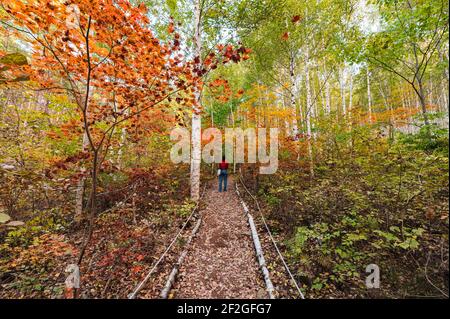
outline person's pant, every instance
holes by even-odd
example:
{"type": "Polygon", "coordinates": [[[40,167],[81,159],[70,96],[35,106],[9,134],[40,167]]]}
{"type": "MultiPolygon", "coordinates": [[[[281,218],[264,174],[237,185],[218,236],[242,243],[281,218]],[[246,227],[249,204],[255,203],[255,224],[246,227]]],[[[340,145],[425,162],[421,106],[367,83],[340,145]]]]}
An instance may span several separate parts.
{"type": "Polygon", "coordinates": [[[219,176],[219,192],[223,191],[222,190],[222,183],[223,185],[223,190],[226,191],[227,191],[227,173],[221,173],[219,176]]]}

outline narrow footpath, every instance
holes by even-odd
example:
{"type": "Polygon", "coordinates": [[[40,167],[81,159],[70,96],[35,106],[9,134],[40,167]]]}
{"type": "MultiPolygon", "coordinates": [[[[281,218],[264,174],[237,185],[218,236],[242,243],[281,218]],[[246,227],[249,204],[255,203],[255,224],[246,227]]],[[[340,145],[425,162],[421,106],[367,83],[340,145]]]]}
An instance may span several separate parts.
{"type": "Polygon", "coordinates": [[[229,177],[227,192],[218,192],[217,183],[212,183],[205,191],[203,200],[206,204],[206,208],[201,213],[203,217],[201,226],[191,246],[173,288],[173,298],[268,298],[264,283],[257,261],[249,225],[236,193],[233,177],[229,177]]]}

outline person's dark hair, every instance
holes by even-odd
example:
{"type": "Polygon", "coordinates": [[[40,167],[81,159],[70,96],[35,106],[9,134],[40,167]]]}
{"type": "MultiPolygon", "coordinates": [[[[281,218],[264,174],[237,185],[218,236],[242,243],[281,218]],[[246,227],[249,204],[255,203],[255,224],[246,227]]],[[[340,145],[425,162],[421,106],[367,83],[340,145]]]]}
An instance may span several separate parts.
{"type": "Polygon", "coordinates": [[[222,155],[222,161],[225,161],[225,155],[222,155]]]}

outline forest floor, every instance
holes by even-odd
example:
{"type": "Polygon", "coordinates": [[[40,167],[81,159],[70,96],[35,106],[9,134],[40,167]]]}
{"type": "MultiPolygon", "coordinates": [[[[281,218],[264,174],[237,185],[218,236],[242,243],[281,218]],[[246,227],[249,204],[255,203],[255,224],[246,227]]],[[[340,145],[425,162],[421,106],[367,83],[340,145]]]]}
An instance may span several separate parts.
{"type": "Polygon", "coordinates": [[[204,195],[205,208],[200,212],[202,216],[202,223],[198,233],[181,268],[180,273],[174,286],[174,298],[267,298],[267,294],[255,255],[250,229],[242,207],[235,192],[234,179],[230,176],[227,191],[219,193],[217,189],[217,183],[210,183],[204,195]]]}

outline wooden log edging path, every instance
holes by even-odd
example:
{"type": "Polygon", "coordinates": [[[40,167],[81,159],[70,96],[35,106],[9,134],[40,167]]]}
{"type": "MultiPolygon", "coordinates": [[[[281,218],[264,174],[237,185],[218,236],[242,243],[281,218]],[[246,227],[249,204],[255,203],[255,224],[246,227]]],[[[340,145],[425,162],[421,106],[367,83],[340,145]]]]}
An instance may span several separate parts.
{"type": "MultiPolygon", "coordinates": [[[[180,230],[175,237],[167,247],[166,249],[152,268],[142,281],[137,285],[133,292],[128,295],[128,299],[135,299],[141,290],[143,289],[153,273],[155,272],[158,266],[165,256],[170,250],[176,241],[182,233],[189,223],[189,222],[194,216],[197,210],[198,210],[199,204],[205,192],[206,188],[206,183],[205,185],[200,198],[197,202],[191,213],[185,222],[180,230]]],[[[200,218],[196,225],[200,225],[201,218],[200,218]]]]}
{"type": "MultiPolygon", "coordinates": [[[[257,262],[262,275],[261,288],[263,296],[265,291],[269,299],[274,299],[278,296],[270,277],[257,228],[253,217],[250,213],[249,208],[241,196],[237,181],[234,186],[237,197],[236,204],[241,204],[248,223],[243,223],[243,225],[247,224],[250,229],[250,235],[251,235],[257,262]]],[[[182,274],[190,273],[189,269],[192,264],[184,267],[183,263],[188,255],[190,247],[199,230],[203,220],[202,215],[202,211],[195,215],[197,220],[184,247],[172,269],[168,276],[166,281],[159,295],[163,299],[168,299],[170,293],[173,289],[177,290],[178,283],[177,278],[178,274],[182,271],[182,274]]],[[[198,209],[200,202],[203,198],[206,188],[206,183],[202,195],[192,212],[176,236],[158,260],[144,279],[140,282],[132,293],[128,295],[128,298],[133,299],[137,296],[141,289],[143,289],[150,277],[155,271],[159,264],[189,223],[198,209]]],[[[257,201],[248,190],[242,180],[242,176],[239,176],[245,190],[255,201],[259,212],[263,220],[265,226],[278,254],[299,293],[301,299],[305,298],[299,287],[282,256],[270,231],[265,221],[257,201]]],[[[247,248],[251,249],[251,243],[250,241],[247,248]]],[[[238,209],[236,205],[236,212],[239,215],[238,209]]],[[[249,250],[248,256],[251,256],[251,251],[249,250]]],[[[253,271],[256,275],[256,266],[253,271]]]]}
{"type": "MultiPolygon", "coordinates": [[[[242,176],[241,169],[239,169],[239,179],[245,190],[249,195],[255,202],[256,206],[261,217],[262,221],[278,255],[284,266],[286,271],[288,274],[301,299],[305,299],[305,297],[287,264],[280,250],[279,249],[277,244],[266,222],[263,214],[257,199],[256,198],[247,188],[243,180],[242,176]]],[[[247,205],[243,202],[242,201],[244,209],[245,210],[249,211],[247,205]]],[[[236,190],[237,188],[237,183],[236,185],[236,190]]]]}
{"type": "Polygon", "coordinates": [[[176,279],[176,277],[180,267],[182,264],[188,252],[188,249],[191,242],[195,236],[201,224],[202,218],[200,217],[197,222],[191,233],[190,237],[186,243],[185,248],[178,259],[177,262],[170,273],[165,285],[161,292],[160,297],[163,299],[167,299],[170,291],[176,279]]]}
{"type": "MultiPolygon", "coordinates": [[[[236,188],[237,202],[236,211],[240,210],[239,205],[243,207],[244,216],[248,218],[246,223],[249,234],[252,239],[251,244],[254,248],[254,253],[256,257],[255,261],[257,262],[254,266],[258,265],[262,273],[261,288],[263,288],[269,299],[275,299],[275,290],[270,278],[263,252],[262,247],[253,218],[249,212],[248,208],[239,195],[238,187],[237,183],[234,183],[236,188]]],[[[189,252],[193,253],[190,246],[191,243],[196,236],[197,231],[200,226],[200,220],[194,229],[184,249],[180,254],[178,260],[172,269],[172,270],[168,276],[165,284],[160,293],[160,297],[164,299],[168,298],[172,289],[178,290],[181,287],[176,287],[178,283],[177,278],[185,258],[189,252]]],[[[238,215],[242,214],[242,211],[237,213],[238,215]]],[[[183,265],[184,269],[188,266],[183,265]]],[[[256,270],[254,274],[258,274],[256,270]]],[[[260,296],[259,298],[264,298],[260,296]]]]}
{"type": "Polygon", "coordinates": [[[235,190],[240,200],[243,207],[245,213],[248,218],[248,222],[250,227],[256,255],[258,260],[259,265],[262,272],[263,276],[266,286],[266,290],[269,296],[269,299],[275,299],[275,291],[274,287],[270,278],[269,272],[267,268],[262,248],[254,221],[252,216],[249,212],[249,210],[247,206],[240,195],[238,187],[238,183],[235,183],[235,190]]]}

